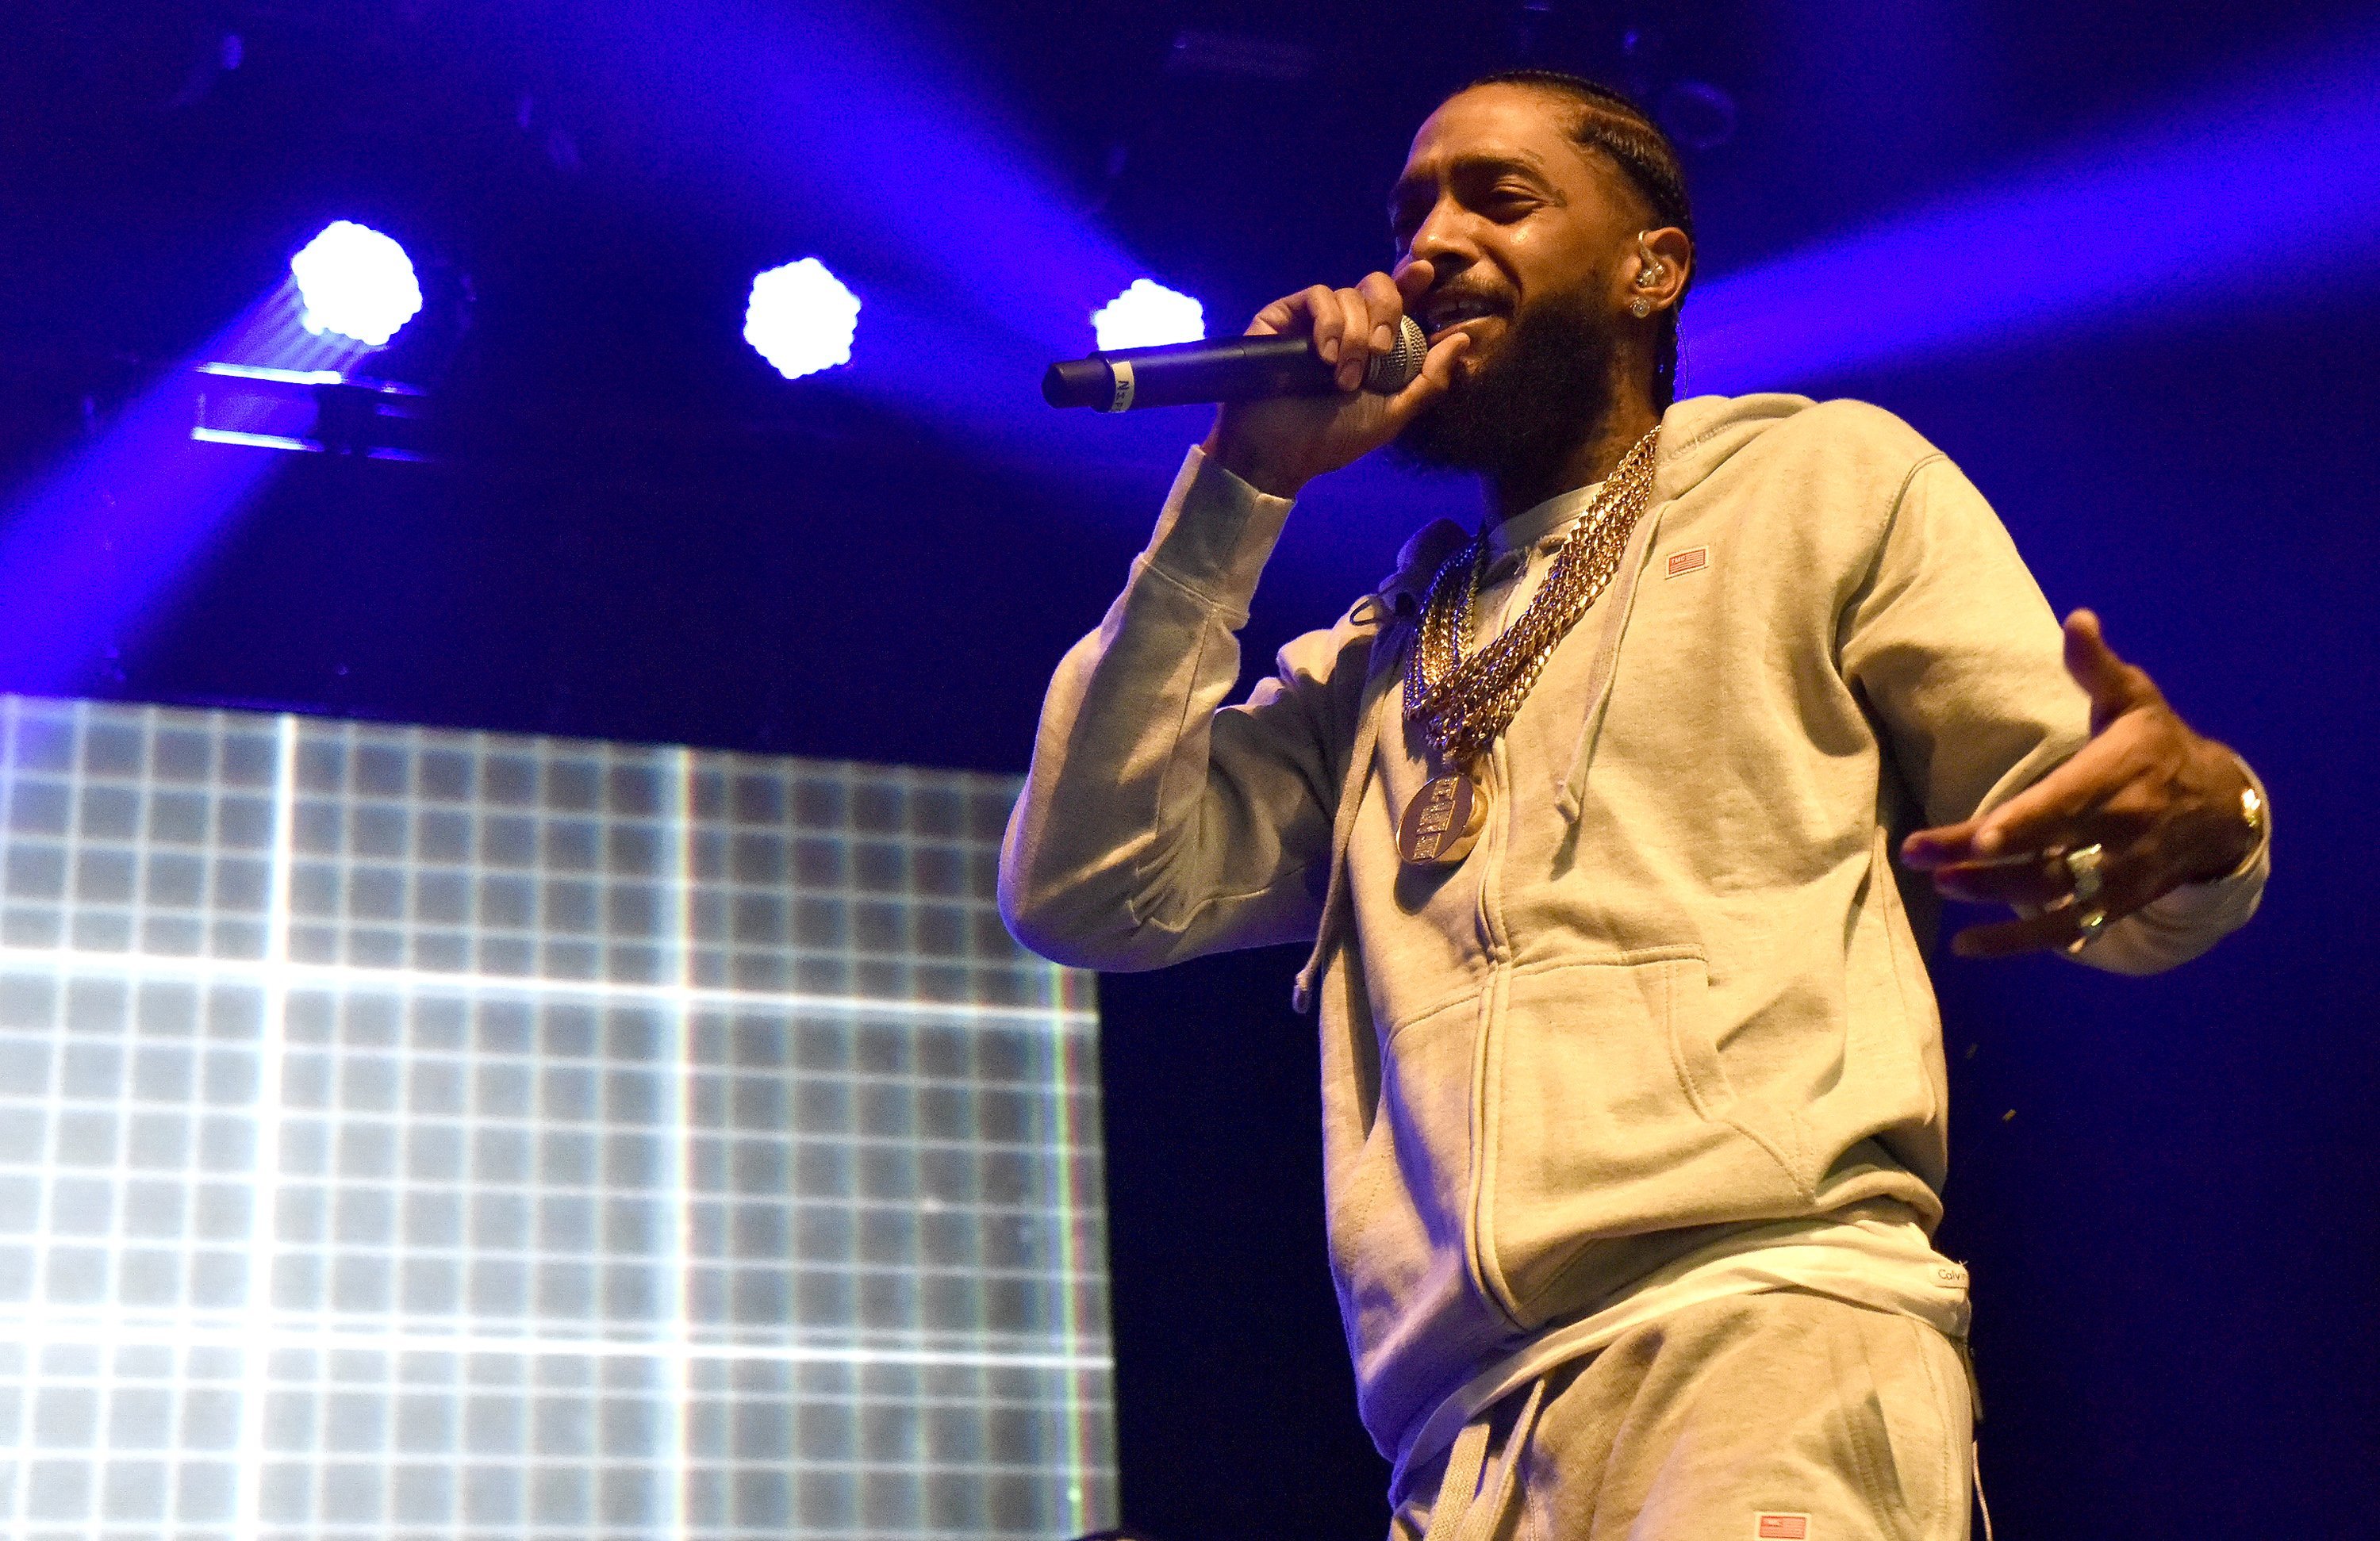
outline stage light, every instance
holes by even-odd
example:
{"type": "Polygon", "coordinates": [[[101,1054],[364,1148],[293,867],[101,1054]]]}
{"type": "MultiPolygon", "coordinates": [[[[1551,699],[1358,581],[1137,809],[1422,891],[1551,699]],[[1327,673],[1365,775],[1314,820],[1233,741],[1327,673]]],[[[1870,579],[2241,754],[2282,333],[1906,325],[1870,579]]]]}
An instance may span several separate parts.
{"type": "Polygon", "coordinates": [[[1201,340],[1206,336],[1202,307],[1197,300],[1141,277],[1091,317],[1099,349],[1137,347],[1201,340]]]}
{"type": "Polygon", "coordinates": [[[343,219],[329,225],[293,258],[289,266],[304,301],[303,324],[310,334],[336,333],[376,347],[383,346],[422,308],[422,296],[412,263],[396,240],[365,226],[343,219]]]}
{"type": "Polygon", "coordinates": [[[816,258],[807,258],[759,273],[752,283],[743,335],[784,378],[792,380],[850,362],[861,301],[816,258]]]}

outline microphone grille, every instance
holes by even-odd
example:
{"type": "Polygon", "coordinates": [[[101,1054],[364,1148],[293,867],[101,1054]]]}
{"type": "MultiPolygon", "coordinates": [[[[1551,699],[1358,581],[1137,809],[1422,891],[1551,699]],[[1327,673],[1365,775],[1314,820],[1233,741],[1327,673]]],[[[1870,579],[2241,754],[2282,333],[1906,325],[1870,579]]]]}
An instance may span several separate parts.
{"type": "Polygon", "coordinates": [[[1406,387],[1420,374],[1427,350],[1427,338],[1412,316],[1402,316],[1395,345],[1389,352],[1373,356],[1366,371],[1364,388],[1376,394],[1393,394],[1406,387]]]}

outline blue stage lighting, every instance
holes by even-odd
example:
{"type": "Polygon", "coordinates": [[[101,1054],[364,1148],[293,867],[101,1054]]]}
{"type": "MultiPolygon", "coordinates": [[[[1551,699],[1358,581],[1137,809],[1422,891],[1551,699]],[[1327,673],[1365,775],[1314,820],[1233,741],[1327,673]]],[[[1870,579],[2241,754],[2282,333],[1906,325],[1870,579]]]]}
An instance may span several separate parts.
{"type": "Polygon", "coordinates": [[[2230,91],[2205,91],[2148,123],[1934,205],[1712,283],[1683,311],[1685,382],[1694,393],[1795,388],[1981,347],[2007,347],[2049,334],[2070,334],[2126,317],[2192,314],[2213,309],[2301,303],[2318,283],[2370,283],[2380,266],[2380,31],[2230,91]],[[2278,253],[2288,254],[2286,285],[2273,283],[2278,253]]]}
{"type": "Polygon", "coordinates": [[[785,379],[795,379],[850,362],[861,301],[816,258],[808,258],[759,273],[752,284],[743,335],[785,379]]]}
{"type": "Polygon", "coordinates": [[[1197,300],[1141,277],[1091,317],[1099,349],[1139,347],[1202,340],[1206,334],[1202,307],[1197,300]]]}
{"type": "Polygon", "coordinates": [[[329,225],[293,258],[289,268],[304,301],[303,324],[310,334],[336,333],[376,347],[383,346],[422,308],[422,296],[413,266],[401,246],[388,236],[343,219],[329,225]]]}

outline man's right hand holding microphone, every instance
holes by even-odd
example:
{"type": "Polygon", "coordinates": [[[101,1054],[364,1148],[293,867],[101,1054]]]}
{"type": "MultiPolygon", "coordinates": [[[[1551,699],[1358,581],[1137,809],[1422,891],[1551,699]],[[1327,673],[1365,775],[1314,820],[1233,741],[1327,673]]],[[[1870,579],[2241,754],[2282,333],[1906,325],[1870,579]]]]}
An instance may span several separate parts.
{"type": "Polygon", "coordinates": [[[1342,467],[1395,439],[1420,413],[1448,390],[1469,337],[1460,330],[1450,331],[1429,347],[1420,374],[1393,396],[1362,390],[1366,368],[1374,355],[1391,352],[1405,309],[1429,288],[1435,273],[1428,260],[1404,262],[1394,276],[1375,271],[1352,288],[1315,285],[1264,307],[1246,328],[1249,335],[1308,334],[1318,357],[1336,369],[1336,395],[1291,396],[1223,404],[1203,448],[1206,455],[1266,494],[1293,498],[1313,478],[1342,467]]]}

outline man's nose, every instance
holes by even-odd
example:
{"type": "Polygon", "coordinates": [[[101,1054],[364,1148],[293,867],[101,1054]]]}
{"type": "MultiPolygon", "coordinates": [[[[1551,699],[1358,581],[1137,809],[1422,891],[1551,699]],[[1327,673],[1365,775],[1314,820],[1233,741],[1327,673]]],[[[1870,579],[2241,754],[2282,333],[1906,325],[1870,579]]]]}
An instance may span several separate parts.
{"type": "Polygon", "coordinates": [[[1441,279],[1453,267],[1464,265],[1476,257],[1475,246],[1468,239],[1467,223],[1459,208],[1443,200],[1431,210],[1413,234],[1406,251],[1409,258],[1430,260],[1441,279]]]}

